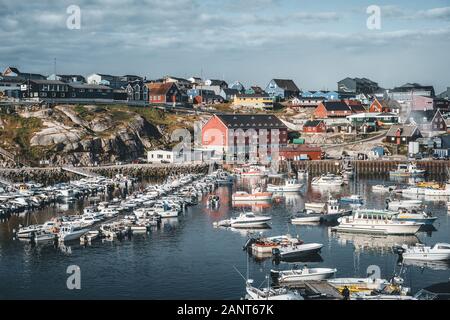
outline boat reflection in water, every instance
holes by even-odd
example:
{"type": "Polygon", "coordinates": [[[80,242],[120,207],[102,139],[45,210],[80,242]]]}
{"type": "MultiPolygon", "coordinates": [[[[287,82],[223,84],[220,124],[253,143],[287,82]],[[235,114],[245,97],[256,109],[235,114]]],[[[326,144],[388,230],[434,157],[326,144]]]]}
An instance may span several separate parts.
{"type": "Polygon", "coordinates": [[[161,219],[161,230],[169,230],[177,228],[179,226],[179,222],[178,218],[164,218],[166,219],[161,219]]]}
{"type": "Polygon", "coordinates": [[[400,258],[399,260],[399,264],[403,263],[404,266],[408,266],[421,268],[424,269],[426,268],[438,271],[450,270],[450,261],[431,261],[415,260],[409,259],[403,260],[400,258]]]}
{"type": "Polygon", "coordinates": [[[356,252],[369,252],[380,254],[386,254],[395,253],[394,248],[402,244],[413,245],[420,242],[418,238],[414,235],[405,236],[397,235],[380,235],[352,233],[338,232],[333,232],[329,231],[329,237],[337,240],[339,245],[344,247],[351,243],[354,247],[356,252]]]}
{"type": "Polygon", "coordinates": [[[316,263],[323,262],[323,259],[319,253],[315,253],[307,255],[293,257],[291,258],[285,258],[281,259],[274,257],[273,259],[273,263],[278,266],[281,262],[286,263],[316,263]]]}

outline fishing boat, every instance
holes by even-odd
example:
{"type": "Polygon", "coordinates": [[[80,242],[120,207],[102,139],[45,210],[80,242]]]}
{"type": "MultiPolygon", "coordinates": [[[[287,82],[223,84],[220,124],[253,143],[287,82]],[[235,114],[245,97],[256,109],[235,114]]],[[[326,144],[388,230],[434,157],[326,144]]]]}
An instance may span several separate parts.
{"type": "Polygon", "coordinates": [[[450,244],[446,243],[436,243],[433,247],[427,246],[421,244],[417,244],[414,246],[403,245],[401,254],[404,260],[430,261],[439,261],[450,260],[450,244]]]}
{"type": "Polygon", "coordinates": [[[393,177],[413,177],[424,176],[427,170],[419,169],[415,163],[410,163],[408,164],[398,164],[397,169],[390,171],[390,176],[393,177]]]}
{"type": "Polygon", "coordinates": [[[304,185],[300,183],[295,179],[289,179],[287,180],[286,180],[284,185],[280,185],[268,184],[267,187],[267,191],[274,192],[299,192],[303,186],[304,185]]]}
{"type": "Polygon", "coordinates": [[[294,291],[284,288],[279,288],[275,289],[270,287],[261,289],[252,286],[254,280],[251,279],[247,280],[246,289],[247,294],[245,299],[252,300],[304,300],[302,296],[296,291],[294,291]]]}
{"type": "Polygon", "coordinates": [[[423,206],[423,202],[420,200],[394,200],[386,199],[386,202],[388,206],[388,209],[396,211],[400,209],[419,209],[423,206]]]}
{"type": "Polygon", "coordinates": [[[319,177],[314,177],[312,180],[311,185],[314,186],[332,187],[341,186],[344,184],[344,180],[342,176],[329,173],[322,175],[319,177]]]}
{"type": "Polygon", "coordinates": [[[299,257],[309,255],[315,254],[319,252],[324,245],[317,243],[307,243],[305,244],[297,244],[285,246],[278,248],[273,249],[272,253],[276,257],[283,259],[287,259],[299,257]]]}
{"type": "Polygon", "coordinates": [[[272,200],[272,192],[262,192],[260,188],[258,187],[257,187],[252,190],[252,194],[244,191],[239,191],[235,192],[232,196],[232,201],[236,202],[240,202],[242,201],[246,202],[261,201],[268,201],[272,200]]]}
{"type": "Polygon", "coordinates": [[[361,195],[351,195],[347,197],[343,197],[339,200],[343,203],[356,204],[363,204],[364,201],[361,195]]]}
{"type": "Polygon", "coordinates": [[[287,270],[281,271],[271,270],[271,274],[276,280],[280,285],[295,283],[303,281],[316,280],[323,280],[328,279],[334,276],[338,269],[326,268],[309,268],[305,266],[301,269],[297,269],[287,270]]]}
{"type": "Polygon", "coordinates": [[[384,234],[389,235],[414,234],[419,231],[421,224],[415,222],[395,220],[396,213],[388,212],[384,210],[378,210],[363,209],[355,211],[352,216],[344,217],[338,219],[339,225],[331,228],[332,231],[346,232],[365,233],[384,234]]]}

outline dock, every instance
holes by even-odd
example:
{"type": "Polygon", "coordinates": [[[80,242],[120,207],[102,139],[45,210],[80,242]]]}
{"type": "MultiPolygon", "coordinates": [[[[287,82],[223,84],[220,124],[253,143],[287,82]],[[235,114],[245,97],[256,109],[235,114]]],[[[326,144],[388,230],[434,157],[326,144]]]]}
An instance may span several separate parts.
{"type": "Polygon", "coordinates": [[[305,299],[309,299],[309,300],[313,299],[330,300],[343,300],[343,296],[341,294],[338,289],[337,289],[326,281],[313,280],[309,281],[304,281],[282,285],[285,287],[302,291],[304,292],[305,299]]]}

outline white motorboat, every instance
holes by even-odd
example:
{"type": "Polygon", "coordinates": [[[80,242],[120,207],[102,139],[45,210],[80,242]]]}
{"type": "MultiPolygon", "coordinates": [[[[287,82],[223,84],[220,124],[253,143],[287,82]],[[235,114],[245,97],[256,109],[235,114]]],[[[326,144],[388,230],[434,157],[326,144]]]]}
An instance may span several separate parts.
{"type": "Polygon", "coordinates": [[[42,225],[31,225],[29,226],[20,228],[16,233],[17,238],[22,239],[24,239],[31,238],[32,234],[42,230],[42,225]]]}
{"type": "Polygon", "coordinates": [[[304,185],[300,183],[295,179],[289,179],[287,180],[286,180],[284,185],[280,185],[268,184],[267,186],[267,190],[271,192],[299,192],[303,186],[304,185]]]}
{"type": "Polygon", "coordinates": [[[430,261],[439,261],[450,260],[450,244],[446,243],[437,243],[432,247],[426,246],[422,244],[417,244],[414,246],[410,246],[406,245],[402,246],[403,251],[402,254],[403,259],[407,260],[430,261]]]}
{"type": "Polygon", "coordinates": [[[386,201],[388,205],[388,209],[396,211],[400,209],[419,209],[423,206],[423,202],[420,200],[393,200],[387,199],[386,201]]]}
{"type": "Polygon", "coordinates": [[[396,170],[390,171],[390,176],[395,177],[414,177],[421,176],[425,175],[426,171],[427,170],[419,169],[415,163],[410,163],[408,164],[400,164],[398,165],[396,170]]]}
{"type": "Polygon", "coordinates": [[[298,244],[283,246],[279,248],[273,249],[273,255],[282,259],[286,259],[300,257],[314,254],[319,252],[324,245],[317,243],[308,243],[306,244],[298,244]]]}
{"type": "Polygon", "coordinates": [[[325,215],[322,213],[317,213],[306,210],[305,211],[306,213],[297,214],[292,217],[291,219],[291,223],[294,224],[314,223],[316,223],[321,222],[322,218],[325,215]]]}
{"type": "Polygon", "coordinates": [[[60,241],[70,241],[78,239],[83,235],[89,231],[89,229],[81,228],[77,228],[72,225],[66,225],[68,226],[63,226],[60,230],[58,234],[58,237],[60,241]]]}
{"type": "Polygon", "coordinates": [[[237,202],[243,202],[262,201],[268,201],[272,200],[272,195],[274,195],[270,192],[262,192],[260,188],[259,187],[252,189],[252,193],[250,193],[243,191],[238,191],[232,195],[232,201],[237,202]]]}
{"type": "Polygon", "coordinates": [[[329,173],[322,175],[319,177],[314,177],[312,180],[311,185],[314,186],[332,187],[341,186],[344,184],[344,180],[342,176],[329,173]]]}
{"type": "Polygon", "coordinates": [[[267,224],[271,219],[271,217],[265,216],[258,216],[251,212],[247,212],[249,213],[243,213],[236,217],[230,219],[230,227],[237,228],[254,228],[263,227],[267,226],[267,224]]]}
{"type": "Polygon", "coordinates": [[[176,210],[167,210],[165,211],[158,211],[157,215],[158,214],[161,218],[175,218],[179,216],[179,212],[176,210]]]}
{"type": "Polygon", "coordinates": [[[372,191],[375,192],[384,192],[388,193],[393,191],[397,188],[394,186],[377,185],[373,185],[375,186],[372,186],[372,191]]]}
{"type": "Polygon", "coordinates": [[[334,276],[338,269],[326,268],[309,268],[305,267],[301,269],[296,269],[280,271],[272,270],[271,271],[272,276],[277,278],[277,281],[280,285],[304,281],[313,280],[323,280],[328,279],[334,276]]]}
{"type": "Polygon", "coordinates": [[[253,281],[252,279],[247,280],[246,291],[247,293],[246,298],[249,300],[304,300],[302,296],[298,292],[289,290],[290,289],[282,288],[277,289],[271,288],[266,288],[260,289],[253,286],[252,287],[253,281]]]}
{"type": "Polygon", "coordinates": [[[356,211],[352,216],[344,217],[338,219],[339,225],[331,228],[332,231],[361,233],[388,234],[393,235],[410,234],[414,234],[419,231],[421,224],[414,222],[395,220],[396,213],[388,212],[384,210],[376,210],[362,209],[356,211]]]}
{"type": "Polygon", "coordinates": [[[48,242],[54,240],[56,236],[54,233],[48,232],[43,230],[39,230],[39,231],[32,235],[31,239],[38,243],[39,242],[48,242]]]}

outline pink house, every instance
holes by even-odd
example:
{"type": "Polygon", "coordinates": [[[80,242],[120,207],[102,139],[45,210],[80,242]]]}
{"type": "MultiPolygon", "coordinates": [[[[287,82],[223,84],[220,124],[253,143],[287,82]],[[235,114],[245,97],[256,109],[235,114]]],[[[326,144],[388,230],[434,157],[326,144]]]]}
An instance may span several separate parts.
{"type": "Polygon", "coordinates": [[[433,107],[434,103],[433,98],[422,96],[413,96],[413,99],[411,105],[411,110],[416,111],[422,111],[433,110],[433,107]]]}

